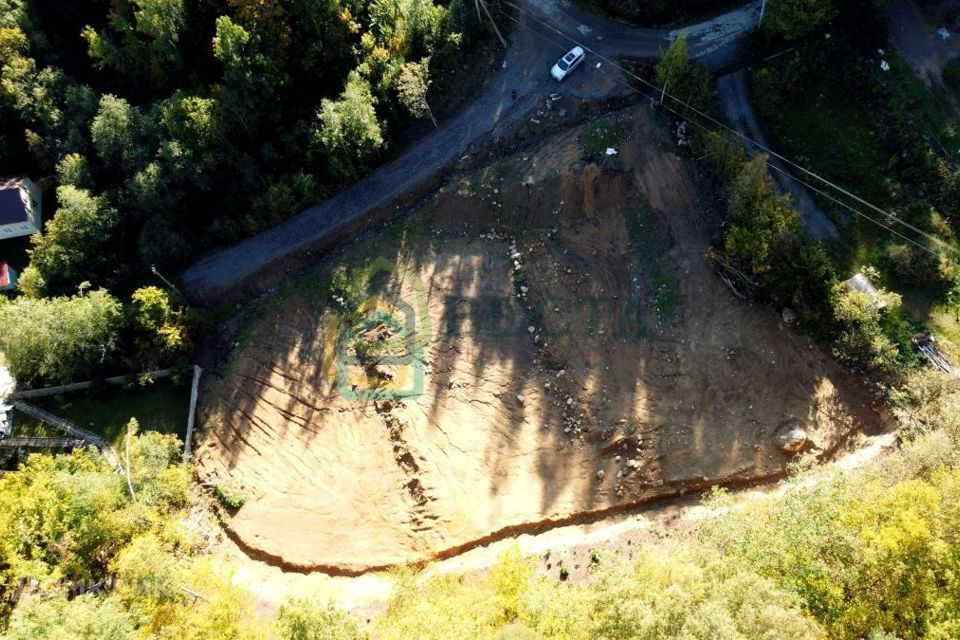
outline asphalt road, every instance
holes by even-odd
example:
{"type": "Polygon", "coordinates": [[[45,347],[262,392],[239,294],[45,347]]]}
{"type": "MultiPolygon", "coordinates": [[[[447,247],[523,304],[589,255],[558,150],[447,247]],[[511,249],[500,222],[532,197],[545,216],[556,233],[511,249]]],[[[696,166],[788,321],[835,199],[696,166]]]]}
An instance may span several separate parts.
{"type": "Polygon", "coordinates": [[[928,82],[940,83],[943,66],[951,59],[958,55],[957,47],[960,40],[960,34],[954,34],[947,41],[943,41],[938,35],[935,28],[928,24],[912,0],[892,0],[888,8],[888,14],[890,21],[890,37],[893,44],[906,61],[917,74],[928,82]]]}
{"type": "MultiPolygon", "coordinates": [[[[523,5],[517,19],[523,24],[513,29],[501,72],[495,74],[475,102],[403,154],[357,183],[279,225],[199,260],[184,273],[183,284],[193,301],[217,302],[261,271],[279,265],[284,259],[335,238],[347,229],[356,229],[370,213],[405,195],[455,162],[474,142],[526,117],[532,107],[554,91],[573,97],[604,98],[628,91],[619,72],[600,57],[654,58],[682,31],[687,33],[691,53],[712,68],[718,68],[737,55],[739,39],[756,23],[760,4],[759,0],[715,19],[680,30],[641,29],[602,20],[562,0],[514,0],[523,5]],[[549,77],[549,68],[576,41],[588,50],[587,61],[567,81],[558,84],[549,77]],[[510,96],[514,88],[518,95],[515,101],[510,96]]],[[[504,15],[494,15],[500,24],[510,24],[510,19],[504,15]]]]}

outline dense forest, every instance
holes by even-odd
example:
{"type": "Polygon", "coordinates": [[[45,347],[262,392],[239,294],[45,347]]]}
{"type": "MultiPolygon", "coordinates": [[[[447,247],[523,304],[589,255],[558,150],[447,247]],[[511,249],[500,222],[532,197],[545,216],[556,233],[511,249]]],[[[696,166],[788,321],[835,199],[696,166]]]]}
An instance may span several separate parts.
{"type": "MultiPolygon", "coordinates": [[[[109,290],[136,314],[148,303],[125,299],[140,284],[160,285],[150,267],[173,275],[189,260],[212,245],[229,243],[275,224],[354,180],[396,151],[404,130],[432,127],[434,93],[456,79],[487,44],[471,2],[420,0],[322,0],[85,0],[65,4],[48,0],[2,0],[0,8],[0,175],[26,174],[43,187],[44,234],[32,237],[28,248],[6,246],[3,258],[20,269],[20,296],[45,301],[7,312],[45,318],[52,334],[75,332],[82,324],[64,325],[78,288],[109,290]]],[[[130,323],[103,332],[115,323],[110,300],[98,306],[99,352],[113,352],[115,343],[144,345],[158,336],[122,335],[130,323]]],[[[13,358],[14,373],[23,381],[69,378],[97,367],[90,357],[52,377],[38,361],[13,358]]],[[[144,294],[155,301],[152,323],[183,333],[169,317],[180,312],[169,290],[144,294]]],[[[158,339],[169,347],[182,347],[182,335],[158,339]]],[[[126,357],[143,360],[143,350],[127,349],[126,357]]],[[[8,352],[17,350],[11,337],[1,346],[8,352]]],[[[155,350],[152,360],[170,359],[155,350]]]]}
{"type": "Polygon", "coordinates": [[[326,1],[322,2],[219,0],[91,0],[65,4],[44,0],[5,0],[0,10],[0,136],[0,174],[24,173],[42,180],[47,192],[44,217],[53,219],[45,235],[33,243],[27,291],[36,295],[74,293],[81,280],[101,287],[133,282],[146,265],[175,266],[212,243],[233,241],[279,221],[357,177],[391,152],[396,132],[427,115],[432,80],[456,70],[478,35],[474,8],[458,0],[442,4],[430,0],[326,1]]]}

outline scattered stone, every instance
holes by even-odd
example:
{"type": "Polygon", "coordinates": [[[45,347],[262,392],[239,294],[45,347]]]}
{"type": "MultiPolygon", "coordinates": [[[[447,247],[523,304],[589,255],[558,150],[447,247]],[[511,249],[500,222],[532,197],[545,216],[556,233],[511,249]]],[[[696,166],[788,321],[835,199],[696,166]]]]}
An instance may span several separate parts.
{"type": "Polygon", "coordinates": [[[602,470],[598,470],[597,475],[598,480],[603,480],[605,476],[605,471],[601,469],[602,470]]]}
{"type": "Polygon", "coordinates": [[[523,395],[522,394],[518,394],[517,396],[517,400],[522,404],[523,404],[525,399],[523,395]]]}

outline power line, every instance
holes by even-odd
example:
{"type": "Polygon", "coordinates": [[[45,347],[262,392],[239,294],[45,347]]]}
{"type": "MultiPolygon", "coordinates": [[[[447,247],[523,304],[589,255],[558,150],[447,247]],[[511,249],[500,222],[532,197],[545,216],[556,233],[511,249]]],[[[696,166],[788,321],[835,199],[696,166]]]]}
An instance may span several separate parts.
{"type": "Polygon", "coordinates": [[[878,226],[900,237],[924,251],[936,257],[940,257],[940,254],[918,243],[887,225],[880,221],[865,214],[843,202],[831,195],[798,178],[787,171],[770,163],[766,163],[769,168],[779,172],[818,194],[846,208],[855,214],[863,217],[878,226]]]}
{"type": "MultiPolygon", "coordinates": [[[[663,103],[662,96],[667,96],[713,123],[767,153],[806,173],[814,178],[875,210],[894,222],[901,224],[954,253],[960,255],[960,251],[947,243],[867,201],[811,171],[799,165],[710,116],[652,83],[636,75],[585,45],[578,45],[627,75],[662,93],[660,103],[665,109],[707,132],[712,132],[708,127],[663,103]]],[[[922,250],[939,257],[940,255],[927,247],[896,231],[891,227],[813,186],[774,164],[768,159],[765,165],[787,176],[856,214],[893,233],[922,250]]],[[[495,7],[504,16],[529,30],[535,35],[555,46],[561,47],[565,46],[545,36],[503,10],[495,7]]],[[[598,70],[609,78],[642,96],[651,100],[657,100],[652,96],[641,91],[636,87],[606,72],[598,66],[598,70]]],[[[533,16],[526,14],[531,19],[575,44],[579,44],[576,40],[549,24],[533,16]]],[[[505,0],[504,3],[520,11],[520,7],[505,0]]],[[[721,138],[728,144],[733,145],[725,138],[721,138]]]]}
{"type": "MultiPolygon", "coordinates": [[[[660,87],[626,69],[590,47],[580,42],[548,23],[528,13],[527,17],[559,35],[566,40],[583,48],[628,76],[640,82],[661,94],[661,105],[674,114],[709,132],[708,128],[663,103],[662,97],[668,97],[706,120],[748,142],[768,155],[776,158],[871,209],[896,223],[900,224],[955,254],[960,256],[960,250],[891,213],[873,204],[857,195],[767,147],[666,91],[666,87],[660,87]]],[[[495,7],[503,15],[555,46],[564,46],[538,33],[520,20],[499,8],[495,7]]],[[[634,86],[600,70],[607,76],[643,96],[652,99],[650,95],[642,92],[634,86]]],[[[890,227],[877,222],[859,211],[854,212],[892,231],[890,227]]],[[[519,12],[521,8],[509,0],[502,1],[519,12]]],[[[790,173],[777,168],[777,170],[805,184],[790,173]]],[[[850,206],[831,198],[842,206],[853,211],[850,206]]],[[[912,241],[917,246],[929,252],[926,247],[912,241]]],[[[767,165],[772,166],[768,160],[767,165]]]]}

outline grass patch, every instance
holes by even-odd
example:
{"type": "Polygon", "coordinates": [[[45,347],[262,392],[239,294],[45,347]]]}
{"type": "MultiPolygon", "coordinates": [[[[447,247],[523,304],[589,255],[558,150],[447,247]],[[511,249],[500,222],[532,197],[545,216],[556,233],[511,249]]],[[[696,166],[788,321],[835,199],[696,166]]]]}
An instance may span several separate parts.
{"type": "Polygon", "coordinates": [[[753,90],[759,115],[778,147],[807,166],[845,186],[854,188],[865,198],[882,205],[889,204],[889,197],[883,179],[894,160],[890,158],[876,132],[876,121],[851,94],[856,93],[842,74],[832,74],[806,67],[797,56],[775,60],[773,64],[761,68],[753,77],[753,90]]]}
{"type": "Polygon", "coordinates": [[[582,145],[587,154],[592,155],[597,155],[605,151],[606,148],[615,146],[621,140],[621,132],[615,121],[611,118],[603,118],[587,125],[581,134],[580,139],[582,145]]]}
{"type": "MultiPolygon", "coordinates": [[[[893,90],[903,98],[911,110],[919,119],[928,139],[938,147],[940,151],[952,159],[960,152],[960,137],[957,130],[958,115],[939,85],[935,84],[929,88],[912,71],[899,55],[893,54],[887,59],[891,66],[891,82],[893,90]]],[[[948,74],[945,70],[944,77],[948,74]]]]}
{"type": "Polygon", "coordinates": [[[652,295],[650,302],[654,305],[658,320],[662,322],[678,308],[680,301],[676,279],[665,268],[661,259],[670,247],[670,240],[668,230],[655,219],[648,206],[641,204],[628,211],[626,215],[628,233],[632,250],[641,267],[652,295]]]}
{"type": "MultiPolygon", "coordinates": [[[[109,386],[32,400],[30,403],[102,436],[116,448],[122,445],[128,422],[132,418],[136,418],[142,431],[155,431],[176,434],[182,441],[185,437],[186,425],[189,410],[190,384],[162,380],[144,387],[129,388],[109,386]]],[[[18,411],[15,418],[15,434],[59,435],[61,433],[18,411]]]]}

